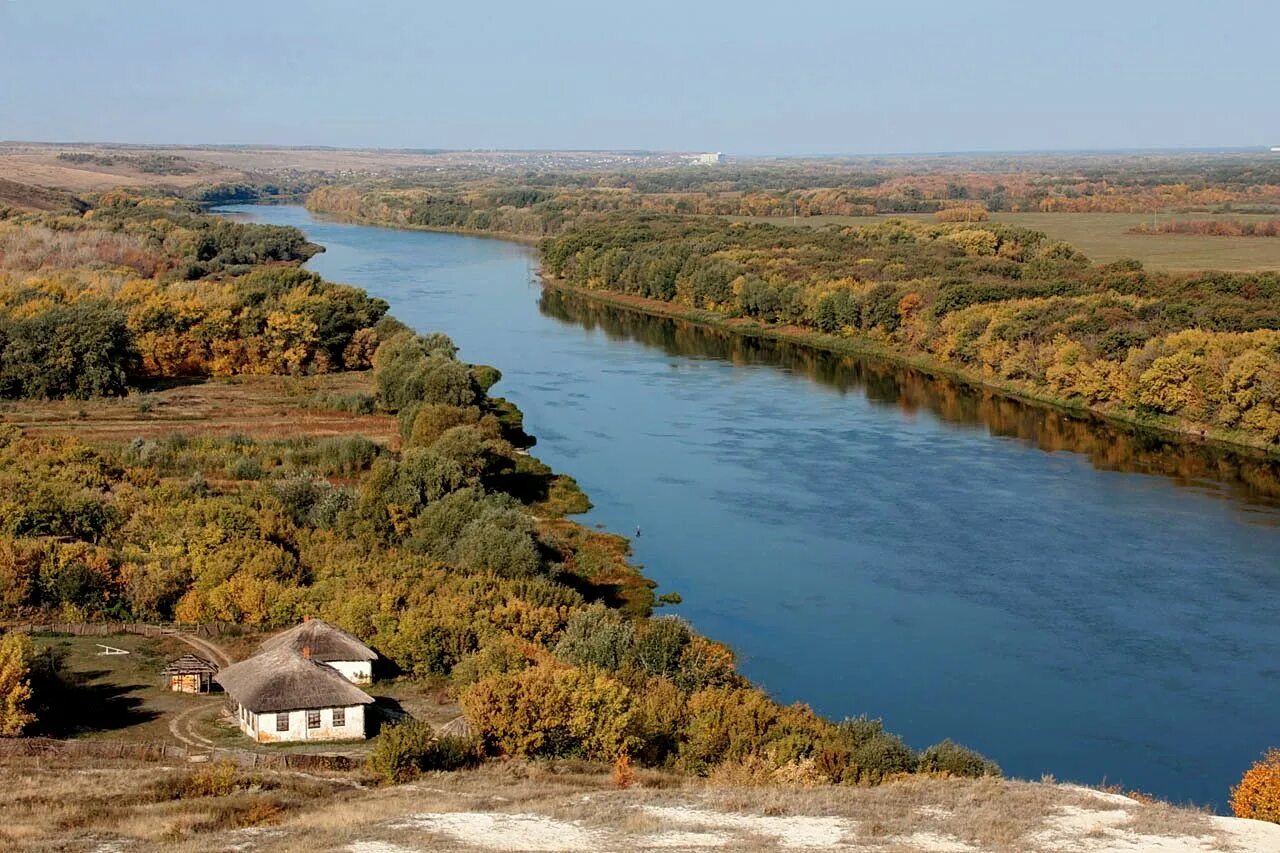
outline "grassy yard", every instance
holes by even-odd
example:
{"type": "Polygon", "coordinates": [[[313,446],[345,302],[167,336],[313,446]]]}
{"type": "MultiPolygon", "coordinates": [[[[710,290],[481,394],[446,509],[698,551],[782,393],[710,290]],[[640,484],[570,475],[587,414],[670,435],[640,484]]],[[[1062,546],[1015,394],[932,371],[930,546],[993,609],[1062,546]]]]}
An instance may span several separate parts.
{"type": "Polygon", "coordinates": [[[37,674],[46,670],[50,661],[62,677],[49,686],[46,691],[55,694],[40,701],[50,707],[41,716],[39,733],[59,737],[78,737],[138,741],[172,741],[168,723],[173,716],[200,705],[218,700],[168,691],[160,674],[167,661],[194,650],[177,638],[145,638],[137,635],[97,636],[34,635],[32,639],[38,654],[37,674]],[[108,656],[98,644],[126,650],[129,654],[108,656]]]}
{"type": "MultiPolygon", "coordinates": [[[[998,213],[991,216],[993,220],[1035,229],[1070,243],[1095,261],[1107,263],[1121,258],[1138,258],[1150,269],[1176,271],[1215,269],[1238,271],[1280,271],[1280,238],[1159,234],[1149,235],[1127,233],[1134,225],[1153,222],[1151,214],[1099,213],[998,213]]],[[[770,222],[774,224],[819,227],[830,224],[859,225],[889,217],[816,216],[807,218],[777,217],[730,217],[737,221],[770,222]]],[[[1157,221],[1176,219],[1233,219],[1259,221],[1274,219],[1275,215],[1160,213],[1157,221]]],[[[907,217],[936,221],[931,214],[907,217]]]]}
{"type": "MultiPolygon", "coordinates": [[[[179,638],[148,638],[127,634],[104,637],[82,637],[63,635],[33,635],[40,671],[46,670],[45,661],[53,661],[61,682],[45,688],[49,709],[41,717],[39,734],[62,737],[151,742],[163,741],[193,747],[217,747],[297,752],[362,753],[371,748],[371,741],[333,743],[329,742],[259,745],[243,735],[225,710],[227,699],[221,692],[197,696],[169,691],[160,672],[170,659],[195,651],[179,638]],[[99,644],[129,651],[126,655],[106,655],[99,644]]],[[[371,737],[385,721],[411,716],[440,727],[460,714],[459,705],[436,684],[404,679],[375,682],[368,690],[377,702],[367,710],[371,737]]],[[[237,657],[251,654],[262,637],[251,635],[221,645],[237,657]]]]}

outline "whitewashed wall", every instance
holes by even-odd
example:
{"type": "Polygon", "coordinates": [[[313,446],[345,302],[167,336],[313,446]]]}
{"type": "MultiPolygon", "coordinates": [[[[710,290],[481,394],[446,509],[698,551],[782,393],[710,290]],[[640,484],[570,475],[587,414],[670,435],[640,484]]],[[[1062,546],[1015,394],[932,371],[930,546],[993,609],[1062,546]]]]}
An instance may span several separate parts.
{"type": "Polygon", "coordinates": [[[339,672],[348,680],[356,684],[370,684],[372,680],[372,664],[368,661],[331,661],[325,663],[339,672]]]}
{"type": "Polygon", "coordinates": [[[341,726],[333,725],[333,708],[320,709],[320,726],[316,728],[307,728],[307,710],[288,711],[289,728],[282,732],[276,730],[276,712],[256,714],[237,706],[236,713],[239,726],[249,736],[260,742],[282,742],[361,739],[365,738],[365,705],[345,707],[345,723],[341,726]]]}

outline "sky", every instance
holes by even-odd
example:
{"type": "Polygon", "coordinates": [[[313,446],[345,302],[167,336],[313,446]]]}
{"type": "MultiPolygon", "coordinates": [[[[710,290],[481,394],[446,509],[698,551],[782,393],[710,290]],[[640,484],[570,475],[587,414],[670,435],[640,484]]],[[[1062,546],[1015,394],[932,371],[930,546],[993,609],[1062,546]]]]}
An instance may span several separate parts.
{"type": "Polygon", "coordinates": [[[429,148],[632,149],[786,155],[1263,146],[1280,145],[1280,0],[1077,0],[1070,2],[967,0],[640,2],[315,0],[0,0],[0,139],[190,144],[213,143],[429,148]]]}

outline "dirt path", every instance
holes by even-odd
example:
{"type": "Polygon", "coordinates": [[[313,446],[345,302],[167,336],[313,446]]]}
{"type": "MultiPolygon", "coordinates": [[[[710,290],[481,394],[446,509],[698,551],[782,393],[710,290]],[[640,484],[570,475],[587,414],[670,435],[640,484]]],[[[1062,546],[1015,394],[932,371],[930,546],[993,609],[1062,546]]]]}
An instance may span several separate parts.
{"type": "Polygon", "coordinates": [[[174,738],[185,745],[199,749],[209,749],[217,746],[214,742],[196,733],[193,726],[194,718],[201,712],[207,712],[211,709],[209,703],[202,703],[186,709],[171,717],[168,722],[169,731],[174,738]]]}
{"type": "Polygon", "coordinates": [[[230,666],[233,662],[229,655],[213,642],[188,634],[179,632],[172,635],[201,652],[220,667],[230,666]]]}

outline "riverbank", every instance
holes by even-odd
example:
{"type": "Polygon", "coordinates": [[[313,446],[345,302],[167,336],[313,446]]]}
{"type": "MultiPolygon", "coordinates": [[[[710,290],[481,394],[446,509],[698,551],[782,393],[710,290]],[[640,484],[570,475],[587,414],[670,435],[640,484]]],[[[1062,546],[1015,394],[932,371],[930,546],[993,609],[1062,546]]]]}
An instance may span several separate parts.
{"type": "Polygon", "coordinates": [[[1004,381],[975,374],[923,355],[903,353],[871,338],[832,335],[794,326],[769,326],[750,320],[728,317],[709,310],[695,309],[668,302],[606,290],[577,287],[544,272],[539,275],[544,286],[598,302],[652,316],[680,320],[734,334],[795,344],[845,356],[876,359],[914,369],[970,387],[988,389],[1024,403],[1048,407],[1078,417],[1091,417],[1132,430],[1152,433],[1185,442],[1203,443],[1252,454],[1261,459],[1280,459],[1280,445],[1263,445],[1247,433],[1180,421],[1176,418],[1091,406],[1045,394],[1027,384],[1004,381]]]}
{"type": "Polygon", "coordinates": [[[325,217],[343,223],[418,232],[452,234],[463,236],[499,240],[535,247],[544,239],[544,235],[534,236],[517,232],[498,230],[480,230],[446,226],[421,225],[397,221],[389,221],[375,217],[315,205],[311,202],[315,194],[308,194],[302,206],[313,214],[325,217]]]}
{"type": "MultiPolygon", "coordinates": [[[[674,318],[753,337],[780,340],[835,354],[878,359],[916,369],[968,386],[985,388],[1017,401],[1044,406],[1078,417],[1093,417],[1124,428],[1187,442],[1205,443],[1257,455],[1261,459],[1280,459],[1280,444],[1267,431],[1257,429],[1257,416],[1220,419],[1208,407],[1198,416],[1194,407],[1179,402],[1165,414],[1134,408],[1129,395],[1122,394],[1113,386],[1120,371],[1119,361],[1099,362],[1102,373],[1114,368],[1102,382],[1112,403],[1087,404],[1077,396],[1058,396],[1046,381],[1010,380],[947,362],[923,352],[905,352],[888,342],[862,332],[853,337],[819,331],[811,325],[775,325],[769,320],[725,316],[715,311],[695,309],[646,296],[571,284],[553,268],[553,282],[544,273],[543,282],[654,316],[674,318]]],[[[309,196],[306,209],[336,217],[339,221],[409,230],[491,237],[527,245],[539,244],[542,239],[505,230],[413,225],[405,221],[411,208],[386,205],[365,211],[365,198],[352,189],[332,188],[309,196]]],[[[1161,394],[1195,395],[1190,379],[1176,381],[1161,394]]],[[[1215,385],[1202,395],[1211,400],[1227,393],[1215,385]]],[[[1078,376],[1066,385],[1066,393],[1074,393],[1080,384],[1078,376]]],[[[1211,384],[1230,381],[1225,376],[1207,379],[1211,384]]],[[[917,349],[933,351],[933,347],[921,343],[917,349]]],[[[1139,381],[1132,373],[1128,381],[1139,381]]]]}

